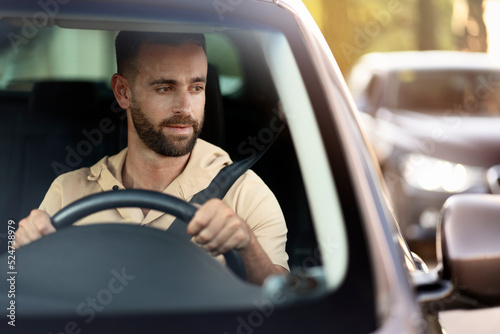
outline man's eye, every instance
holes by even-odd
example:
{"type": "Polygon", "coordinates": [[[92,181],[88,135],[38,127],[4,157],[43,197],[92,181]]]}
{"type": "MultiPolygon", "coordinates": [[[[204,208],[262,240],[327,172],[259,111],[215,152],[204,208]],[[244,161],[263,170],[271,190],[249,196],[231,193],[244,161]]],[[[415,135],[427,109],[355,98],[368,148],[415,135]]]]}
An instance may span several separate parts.
{"type": "Polygon", "coordinates": [[[167,91],[172,91],[172,88],[170,87],[159,87],[161,88],[157,88],[157,92],[164,93],[169,92],[167,91]]]}
{"type": "Polygon", "coordinates": [[[204,87],[200,85],[201,86],[195,86],[191,89],[195,92],[200,92],[204,90],[204,87]]]}

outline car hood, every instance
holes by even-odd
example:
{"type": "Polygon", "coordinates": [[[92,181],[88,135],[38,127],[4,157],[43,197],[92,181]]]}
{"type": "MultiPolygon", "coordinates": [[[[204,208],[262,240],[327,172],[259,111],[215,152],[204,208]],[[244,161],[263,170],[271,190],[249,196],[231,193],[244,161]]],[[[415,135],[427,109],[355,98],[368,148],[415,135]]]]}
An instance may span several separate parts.
{"type": "Polygon", "coordinates": [[[404,110],[396,110],[380,109],[376,114],[376,131],[382,140],[405,151],[419,153],[455,162],[474,166],[489,167],[500,163],[500,118],[492,117],[480,117],[457,113],[439,114],[432,115],[404,110]]]}

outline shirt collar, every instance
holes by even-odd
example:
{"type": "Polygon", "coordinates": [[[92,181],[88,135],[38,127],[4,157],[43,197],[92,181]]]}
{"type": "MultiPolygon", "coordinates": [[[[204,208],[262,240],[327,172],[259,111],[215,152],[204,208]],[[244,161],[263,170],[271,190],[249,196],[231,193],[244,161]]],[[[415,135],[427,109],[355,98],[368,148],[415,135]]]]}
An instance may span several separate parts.
{"type": "Polygon", "coordinates": [[[90,168],[90,176],[87,178],[92,181],[97,181],[103,190],[103,191],[107,191],[112,190],[114,186],[118,186],[119,189],[124,189],[122,182],[122,170],[125,160],[127,154],[128,148],[125,148],[117,154],[113,156],[109,157],[107,156],[103,158],[97,163],[90,168]]]}

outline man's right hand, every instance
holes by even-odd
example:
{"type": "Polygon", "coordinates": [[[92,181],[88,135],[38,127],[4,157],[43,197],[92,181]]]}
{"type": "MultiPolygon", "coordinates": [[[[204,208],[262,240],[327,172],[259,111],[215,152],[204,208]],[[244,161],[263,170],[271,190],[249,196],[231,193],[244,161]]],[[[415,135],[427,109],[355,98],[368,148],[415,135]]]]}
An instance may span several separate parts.
{"type": "Polygon", "coordinates": [[[56,232],[55,227],[51,223],[49,215],[45,212],[41,210],[36,210],[31,211],[30,215],[19,222],[19,227],[15,234],[15,247],[18,248],[39,239],[44,236],[56,232]]]}

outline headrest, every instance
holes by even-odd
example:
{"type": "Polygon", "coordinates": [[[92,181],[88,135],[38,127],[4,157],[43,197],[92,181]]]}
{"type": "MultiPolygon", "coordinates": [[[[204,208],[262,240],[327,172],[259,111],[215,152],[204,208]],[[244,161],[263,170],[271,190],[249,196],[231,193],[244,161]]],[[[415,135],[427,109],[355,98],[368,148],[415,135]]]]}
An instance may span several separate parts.
{"type": "Polygon", "coordinates": [[[31,113],[37,117],[61,117],[66,118],[70,117],[74,119],[84,118],[86,114],[93,114],[97,112],[99,105],[97,89],[93,82],[77,81],[44,81],[35,83],[30,99],[29,104],[31,113]]]}

